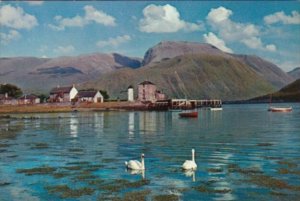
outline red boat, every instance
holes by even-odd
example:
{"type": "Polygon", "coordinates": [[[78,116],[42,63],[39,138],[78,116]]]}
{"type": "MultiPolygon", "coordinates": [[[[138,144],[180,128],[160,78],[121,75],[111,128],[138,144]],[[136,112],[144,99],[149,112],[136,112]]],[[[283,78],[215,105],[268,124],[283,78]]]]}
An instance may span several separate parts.
{"type": "Polygon", "coordinates": [[[182,112],[184,113],[179,113],[179,116],[185,118],[197,118],[198,116],[198,112],[182,112]]]}
{"type": "Polygon", "coordinates": [[[269,107],[268,111],[275,112],[291,112],[292,111],[292,107],[269,107]]]}

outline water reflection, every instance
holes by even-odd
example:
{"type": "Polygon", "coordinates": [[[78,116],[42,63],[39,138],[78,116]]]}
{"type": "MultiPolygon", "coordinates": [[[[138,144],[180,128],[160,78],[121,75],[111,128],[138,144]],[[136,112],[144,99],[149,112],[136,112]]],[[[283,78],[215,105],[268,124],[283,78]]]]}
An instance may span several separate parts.
{"type": "Polygon", "coordinates": [[[133,112],[129,112],[128,115],[128,129],[129,139],[132,139],[134,137],[134,133],[135,125],[134,126],[135,122],[135,113],[133,112]]]}
{"type": "Polygon", "coordinates": [[[140,134],[155,134],[165,126],[165,115],[164,113],[156,112],[140,112],[139,114],[138,112],[139,118],[139,126],[140,134]]]}
{"type": "Polygon", "coordinates": [[[192,177],[192,181],[195,182],[196,180],[195,175],[195,171],[193,170],[185,170],[184,173],[186,177],[192,177]]]}
{"type": "Polygon", "coordinates": [[[70,135],[75,138],[78,136],[78,117],[76,116],[71,116],[70,121],[70,135]]]}
{"type": "Polygon", "coordinates": [[[98,135],[99,134],[103,133],[104,125],[104,113],[102,112],[98,113],[94,113],[93,116],[94,114],[94,123],[93,121],[94,125],[95,131],[98,135]]]}
{"type": "Polygon", "coordinates": [[[145,170],[134,170],[126,168],[126,170],[124,170],[132,175],[141,175],[143,180],[144,178],[145,180],[145,170]]]}

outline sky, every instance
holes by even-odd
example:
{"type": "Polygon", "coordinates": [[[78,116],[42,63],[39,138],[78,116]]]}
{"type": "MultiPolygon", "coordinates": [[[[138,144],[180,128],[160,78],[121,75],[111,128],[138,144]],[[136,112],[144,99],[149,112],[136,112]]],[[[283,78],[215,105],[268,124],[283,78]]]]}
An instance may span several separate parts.
{"type": "Polygon", "coordinates": [[[0,57],[32,56],[49,58],[63,56],[71,56],[101,52],[105,53],[116,52],[129,56],[138,57],[143,57],[145,52],[151,47],[162,41],[187,41],[211,44],[228,53],[257,55],[276,64],[286,72],[300,66],[300,1],[74,1],[27,1],[23,2],[17,1],[0,1],[0,57]]]}

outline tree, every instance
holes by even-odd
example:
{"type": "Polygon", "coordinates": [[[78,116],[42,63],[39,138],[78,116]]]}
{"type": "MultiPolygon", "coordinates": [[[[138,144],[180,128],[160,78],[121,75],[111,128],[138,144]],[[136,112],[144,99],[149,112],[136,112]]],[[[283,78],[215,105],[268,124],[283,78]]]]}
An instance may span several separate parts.
{"type": "Polygon", "coordinates": [[[100,92],[102,95],[104,100],[108,100],[109,98],[109,96],[106,90],[100,90],[100,92]]]}
{"type": "Polygon", "coordinates": [[[42,103],[46,102],[46,101],[48,97],[44,94],[41,94],[37,96],[40,98],[40,102],[42,103]]]}
{"type": "Polygon", "coordinates": [[[7,93],[9,97],[10,96],[16,98],[20,97],[23,93],[21,89],[18,87],[14,85],[10,84],[1,84],[0,87],[0,94],[4,94],[7,93]]]}

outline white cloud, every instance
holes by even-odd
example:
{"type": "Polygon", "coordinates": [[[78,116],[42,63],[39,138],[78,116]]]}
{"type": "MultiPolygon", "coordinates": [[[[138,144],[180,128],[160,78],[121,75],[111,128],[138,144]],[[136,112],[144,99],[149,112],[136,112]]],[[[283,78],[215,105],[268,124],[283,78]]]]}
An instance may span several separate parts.
{"type": "Polygon", "coordinates": [[[56,22],[56,25],[50,24],[49,23],[49,27],[55,30],[59,31],[63,30],[67,27],[84,27],[84,26],[93,22],[107,26],[114,26],[116,25],[115,20],[115,18],[107,14],[100,10],[96,10],[93,6],[88,5],[83,8],[85,12],[84,16],[75,15],[77,16],[70,18],[64,18],[61,16],[55,16],[54,18],[56,22]]]}
{"type": "Polygon", "coordinates": [[[230,17],[233,13],[232,11],[223,7],[218,7],[220,8],[212,9],[207,16],[207,21],[215,31],[217,31],[219,36],[226,42],[232,43],[234,42],[241,43],[247,46],[248,48],[269,51],[276,51],[276,46],[274,45],[268,46],[264,46],[264,45],[260,37],[261,33],[259,27],[253,24],[249,23],[242,23],[236,22],[230,19],[230,17]]]}
{"type": "Polygon", "coordinates": [[[210,44],[213,45],[221,50],[229,53],[233,53],[232,49],[228,48],[223,40],[217,37],[214,33],[210,32],[208,34],[204,34],[203,37],[205,42],[210,44]]]}
{"type": "Polygon", "coordinates": [[[29,30],[38,25],[38,22],[35,16],[25,13],[23,9],[20,7],[14,7],[10,5],[5,5],[1,7],[0,8],[0,26],[4,26],[15,29],[27,29],[29,30]]]}
{"type": "Polygon", "coordinates": [[[69,46],[59,46],[53,50],[55,51],[53,52],[60,54],[65,55],[69,54],[75,50],[75,48],[71,45],[67,45],[69,46]]]}
{"type": "Polygon", "coordinates": [[[264,22],[267,24],[281,23],[286,24],[300,24],[300,16],[299,12],[295,11],[292,11],[292,15],[287,15],[282,11],[269,15],[265,16],[264,18],[264,22]]]}
{"type": "Polygon", "coordinates": [[[97,23],[102,24],[106,26],[114,26],[116,25],[114,17],[108,15],[102,11],[98,10],[97,10],[92,6],[87,5],[87,6],[84,7],[85,12],[85,19],[88,21],[93,21],[97,23]]]}
{"type": "Polygon", "coordinates": [[[116,47],[123,43],[125,43],[131,40],[131,37],[128,35],[124,35],[122,36],[118,36],[114,38],[110,38],[107,40],[98,41],[97,44],[97,46],[101,48],[106,47],[116,47]]]}
{"type": "Polygon", "coordinates": [[[43,4],[45,2],[43,1],[37,0],[33,0],[31,1],[26,1],[27,3],[34,6],[38,6],[43,4]]]}
{"type": "Polygon", "coordinates": [[[152,4],[144,8],[143,11],[144,18],[140,19],[139,24],[139,30],[143,32],[150,33],[169,33],[176,32],[182,30],[189,32],[200,30],[204,27],[200,24],[193,23],[187,22],[181,19],[180,18],[180,14],[175,7],[171,6],[172,5],[167,4],[163,6],[159,6],[152,4]]]}
{"type": "Polygon", "coordinates": [[[275,45],[273,44],[268,44],[267,46],[266,44],[266,49],[270,51],[275,52],[277,49],[275,45]]]}
{"type": "Polygon", "coordinates": [[[15,30],[11,30],[7,33],[1,33],[0,31],[0,35],[1,43],[6,44],[7,44],[14,40],[19,40],[17,39],[21,38],[21,36],[19,32],[15,30]]]}

